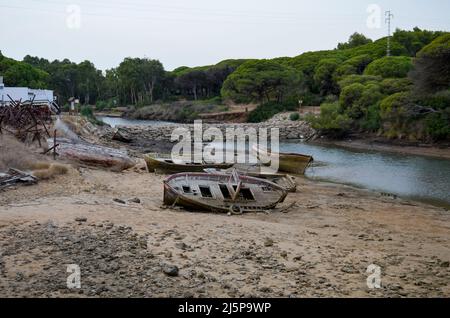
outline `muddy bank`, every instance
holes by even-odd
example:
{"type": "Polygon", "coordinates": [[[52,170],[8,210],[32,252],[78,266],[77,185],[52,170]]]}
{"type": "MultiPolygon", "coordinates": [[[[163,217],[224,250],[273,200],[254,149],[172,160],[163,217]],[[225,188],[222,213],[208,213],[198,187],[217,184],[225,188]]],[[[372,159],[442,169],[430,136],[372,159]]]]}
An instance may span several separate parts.
{"type": "Polygon", "coordinates": [[[361,150],[369,150],[396,153],[434,157],[445,159],[450,159],[450,149],[447,145],[441,144],[443,145],[436,146],[425,144],[398,143],[383,139],[372,138],[360,139],[334,140],[330,139],[322,139],[318,138],[313,141],[314,144],[325,145],[329,145],[361,150]]]}
{"type": "Polygon", "coordinates": [[[129,171],[118,173],[94,169],[79,168],[66,175],[28,187],[16,188],[0,194],[0,288],[0,296],[101,297],[141,296],[208,297],[326,297],[446,297],[450,296],[450,214],[448,210],[410,201],[388,199],[377,194],[348,187],[315,182],[298,177],[299,193],[287,197],[286,206],[295,202],[296,206],[283,213],[257,214],[230,217],[222,215],[187,212],[162,208],[162,176],[129,171]],[[66,289],[66,264],[79,264],[81,271],[81,290],[66,289]],[[381,267],[382,289],[368,289],[366,268],[373,263],[381,267]]]}

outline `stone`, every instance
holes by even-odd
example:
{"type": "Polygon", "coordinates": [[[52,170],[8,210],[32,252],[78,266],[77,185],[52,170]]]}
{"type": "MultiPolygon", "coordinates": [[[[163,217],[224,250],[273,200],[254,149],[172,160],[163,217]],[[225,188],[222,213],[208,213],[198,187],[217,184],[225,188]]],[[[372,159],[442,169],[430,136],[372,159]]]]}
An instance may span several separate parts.
{"type": "Polygon", "coordinates": [[[440,267],[445,268],[449,268],[450,266],[450,262],[446,261],[444,263],[443,261],[440,265],[440,267]]]}
{"type": "Polygon", "coordinates": [[[76,220],[74,221],[79,222],[87,222],[87,218],[85,217],[78,217],[74,219],[76,220]]]}
{"type": "Polygon", "coordinates": [[[137,198],[133,198],[129,200],[129,202],[139,204],[141,203],[141,200],[140,199],[136,197],[137,198]]]}
{"type": "Polygon", "coordinates": [[[113,201],[120,204],[125,204],[127,203],[123,200],[118,198],[114,198],[113,201]]]}
{"type": "Polygon", "coordinates": [[[270,238],[266,238],[264,242],[264,246],[266,247],[270,247],[274,245],[274,241],[270,238]]]}
{"type": "Polygon", "coordinates": [[[163,270],[164,274],[168,275],[169,276],[174,277],[178,276],[179,272],[179,268],[177,266],[173,265],[171,265],[167,264],[163,266],[163,270]]]}

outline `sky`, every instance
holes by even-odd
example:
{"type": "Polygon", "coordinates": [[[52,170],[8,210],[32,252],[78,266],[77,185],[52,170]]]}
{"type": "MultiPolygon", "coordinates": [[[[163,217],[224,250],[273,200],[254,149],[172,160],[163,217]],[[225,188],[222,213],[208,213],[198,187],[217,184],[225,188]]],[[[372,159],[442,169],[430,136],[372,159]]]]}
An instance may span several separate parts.
{"type": "Polygon", "coordinates": [[[103,70],[118,66],[125,57],[145,57],[160,60],[168,71],[180,66],[195,66],[215,64],[222,60],[232,58],[269,58],[298,55],[304,52],[335,48],[338,42],[345,42],[353,32],[361,32],[374,40],[387,35],[384,12],[390,9],[393,14],[392,28],[411,29],[416,26],[425,29],[450,31],[450,0],[312,0],[147,0],[0,0],[0,49],[5,56],[20,60],[27,54],[46,58],[50,60],[67,58],[78,63],[87,59],[103,70]]]}

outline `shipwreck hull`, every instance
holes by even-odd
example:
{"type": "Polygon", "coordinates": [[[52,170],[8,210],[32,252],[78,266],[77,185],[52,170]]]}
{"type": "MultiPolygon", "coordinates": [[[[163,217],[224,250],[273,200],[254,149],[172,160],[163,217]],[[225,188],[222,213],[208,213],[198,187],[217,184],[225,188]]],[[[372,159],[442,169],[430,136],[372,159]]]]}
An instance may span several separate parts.
{"type": "Polygon", "coordinates": [[[288,173],[300,175],[304,175],[307,168],[314,160],[312,156],[290,153],[270,153],[265,149],[256,146],[252,149],[256,154],[257,158],[263,162],[268,166],[271,164],[271,157],[278,157],[278,171],[288,173]]]}
{"type": "Polygon", "coordinates": [[[227,169],[233,166],[233,164],[195,164],[191,163],[181,164],[174,163],[170,158],[156,158],[151,155],[145,155],[144,158],[149,172],[154,172],[162,174],[171,174],[185,172],[203,172],[204,169],[214,168],[219,169],[227,169]]]}
{"type": "Polygon", "coordinates": [[[278,203],[283,202],[287,194],[285,190],[277,185],[268,181],[246,176],[241,176],[238,182],[231,182],[233,176],[221,174],[195,173],[183,173],[170,176],[164,182],[164,204],[169,206],[178,205],[193,211],[201,211],[223,213],[239,213],[265,211],[274,208],[278,203]]]}

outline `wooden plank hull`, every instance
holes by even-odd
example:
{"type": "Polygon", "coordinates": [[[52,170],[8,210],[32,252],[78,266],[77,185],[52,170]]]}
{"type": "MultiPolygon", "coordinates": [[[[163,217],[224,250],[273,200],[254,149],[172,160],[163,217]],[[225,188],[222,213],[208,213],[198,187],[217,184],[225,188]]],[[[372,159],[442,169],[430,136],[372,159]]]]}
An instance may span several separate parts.
{"type": "Polygon", "coordinates": [[[267,180],[278,185],[287,191],[287,192],[294,193],[297,191],[297,185],[295,181],[294,177],[286,174],[276,173],[269,173],[261,172],[260,168],[253,167],[249,167],[248,169],[243,168],[239,168],[239,166],[235,166],[234,168],[226,170],[209,169],[205,169],[205,172],[210,173],[217,173],[230,174],[233,172],[230,170],[235,169],[241,175],[249,176],[262,179],[267,180]]]}
{"type": "Polygon", "coordinates": [[[227,169],[233,166],[233,164],[196,164],[190,163],[182,164],[174,163],[171,159],[167,158],[157,158],[150,155],[145,155],[144,159],[147,165],[149,172],[154,172],[164,174],[171,174],[183,172],[203,172],[204,169],[212,168],[221,169],[227,169]]]}
{"type": "Polygon", "coordinates": [[[258,159],[264,162],[269,162],[265,164],[270,166],[270,156],[274,156],[279,158],[279,167],[278,171],[283,172],[300,175],[304,175],[305,172],[308,167],[313,161],[313,157],[311,156],[299,154],[289,153],[273,153],[269,154],[267,150],[260,147],[254,146],[253,150],[256,154],[258,159]]]}
{"type": "Polygon", "coordinates": [[[195,173],[182,173],[171,176],[164,181],[164,204],[170,206],[175,205],[179,205],[189,210],[223,213],[240,213],[264,211],[274,208],[278,203],[283,202],[287,194],[285,190],[277,185],[268,181],[246,176],[241,176],[239,184],[233,183],[229,183],[233,176],[221,174],[195,173]],[[236,191],[237,197],[233,200],[233,191],[236,191]]]}

